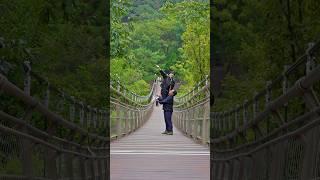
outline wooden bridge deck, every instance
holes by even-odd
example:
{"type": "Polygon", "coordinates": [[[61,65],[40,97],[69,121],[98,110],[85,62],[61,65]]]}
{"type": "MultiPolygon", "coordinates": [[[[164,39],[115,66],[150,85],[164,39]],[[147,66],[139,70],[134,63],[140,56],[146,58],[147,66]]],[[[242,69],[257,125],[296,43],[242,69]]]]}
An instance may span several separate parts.
{"type": "Polygon", "coordinates": [[[180,132],[174,128],[174,136],[164,135],[160,134],[165,128],[162,108],[161,106],[155,107],[149,119],[146,124],[135,132],[128,136],[115,141],[111,143],[111,159],[110,166],[111,180],[162,180],[166,179],[179,180],[210,180],[210,157],[209,148],[196,143],[191,139],[185,136],[180,132]]]}

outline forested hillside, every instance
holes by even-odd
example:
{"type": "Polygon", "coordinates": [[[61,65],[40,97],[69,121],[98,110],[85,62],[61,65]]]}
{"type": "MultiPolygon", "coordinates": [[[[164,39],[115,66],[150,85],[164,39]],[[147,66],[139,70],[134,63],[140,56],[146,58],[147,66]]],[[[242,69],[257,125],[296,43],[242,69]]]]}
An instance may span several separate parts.
{"type": "Polygon", "coordinates": [[[18,83],[22,88],[22,63],[27,60],[31,62],[34,71],[48,78],[51,84],[64,89],[71,94],[95,106],[99,106],[108,104],[105,100],[108,95],[106,91],[107,84],[106,79],[107,72],[106,41],[106,25],[108,21],[106,2],[102,0],[91,1],[83,0],[56,0],[52,1],[44,0],[0,0],[0,60],[1,64],[11,64],[5,70],[10,81],[18,83]]]}
{"type": "Polygon", "coordinates": [[[216,110],[232,107],[237,103],[241,104],[245,98],[251,99],[254,91],[258,91],[266,86],[266,81],[273,79],[284,70],[284,65],[294,63],[300,55],[305,52],[308,42],[317,41],[320,39],[320,23],[319,19],[320,13],[320,2],[317,0],[300,0],[296,1],[286,0],[270,0],[266,1],[252,0],[247,1],[229,0],[216,0],[213,9],[213,24],[213,28],[214,55],[219,62],[214,63],[222,64],[227,75],[222,83],[223,87],[222,92],[216,101],[216,110]]]}
{"type": "Polygon", "coordinates": [[[209,35],[210,31],[209,16],[209,1],[184,1],[180,0],[170,1],[150,1],[146,0],[120,1],[113,0],[111,9],[112,19],[111,33],[112,37],[111,46],[111,52],[112,56],[111,65],[111,77],[118,79],[125,84],[132,90],[140,94],[144,94],[148,92],[149,83],[159,74],[156,65],[160,65],[164,69],[170,69],[176,71],[176,79],[180,80],[183,84],[181,92],[189,90],[194,84],[209,74],[209,44],[210,40],[209,35]]]}

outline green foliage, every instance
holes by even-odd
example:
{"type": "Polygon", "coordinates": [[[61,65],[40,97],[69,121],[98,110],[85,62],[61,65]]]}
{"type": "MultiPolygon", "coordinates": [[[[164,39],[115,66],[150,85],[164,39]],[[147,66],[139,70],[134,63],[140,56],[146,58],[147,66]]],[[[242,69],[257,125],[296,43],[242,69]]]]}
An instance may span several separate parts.
{"type": "Polygon", "coordinates": [[[3,174],[21,174],[22,172],[22,165],[19,158],[14,158],[12,159],[11,159],[7,162],[5,167],[2,167],[4,168],[0,170],[3,174]]]}
{"type": "Polygon", "coordinates": [[[127,22],[123,22],[122,19],[124,16],[128,14],[129,10],[128,6],[130,5],[130,1],[126,0],[119,1],[117,0],[112,0],[111,3],[111,19],[110,17],[111,25],[111,29],[110,27],[111,35],[111,40],[110,45],[111,57],[125,56],[128,52],[128,45],[130,42],[129,32],[130,32],[132,28],[131,24],[127,22]]]}
{"type": "Polygon", "coordinates": [[[160,75],[155,65],[160,65],[162,69],[171,69],[175,71],[176,76],[175,78],[180,80],[184,83],[179,91],[186,92],[197,82],[209,74],[209,20],[209,1],[185,1],[181,0],[171,1],[156,1],[136,0],[123,9],[130,9],[118,19],[122,19],[119,26],[115,26],[115,30],[119,27],[129,24],[133,26],[129,33],[123,27],[122,38],[119,42],[130,39],[130,42],[126,41],[127,46],[123,52],[127,52],[124,55],[120,53],[113,57],[111,64],[111,74],[118,74],[122,82],[133,83],[130,87],[131,90],[137,90],[138,94],[142,88],[137,88],[139,82],[142,87],[155,78],[155,74],[160,75]],[[133,68],[136,72],[135,78],[128,74],[132,73],[133,68]],[[137,77],[141,81],[131,81],[137,77]]]}
{"type": "Polygon", "coordinates": [[[219,56],[226,69],[229,74],[223,82],[223,88],[221,96],[216,101],[216,109],[221,109],[225,108],[233,102],[239,102],[247,98],[252,98],[253,92],[261,90],[265,85],[266,81],[274,79],[277,75],[283,71],[284,65],[294,63],[305,50],[307,43],[311,41],[316,41],[320,38],[318,33],[320,29],[320,24],[317,23],[320,12],[314,9],[319,9],[320,5],[317,0],[287,1],[280,1],[274,0],[266,1],[250,0],[246,1],[226,0],[222,0],[216,2],[213,8],[213,40],[215,49],[212,53],[219,56]],[[230,70],[230,66],[237,67],[230,70]]]}
{"type": "Polygon", "coordinates": [[[190,88],[200,81],[204,79],[206,75],[208,75],[210,71],[210,34],[209,1],[185,1],[175,4],[171,3],[167,3],[162,9],[162,11],[183,24],[184,31],[181,37],[182,41],[182,47],[178,49],[181,55],[180,60],[171,68],[178,70],[183,77],[185,84],[181,87],[183,91],[183,89],[190,88]]]}
{"type": "Polygon", "coordinates": [[[141,79],[142,78],[142,74],[139,71],[132,68],[131,68],[129,64],[127,64],[125,60],[120,58],[115,58],[117,59],[112,59],[111,64],[111,70],[112,68],[111,74],[112,72],[111,76],[118,78],[119,76],[119,79],[122,83],[127,84],[131,84],[141,79]]]}
{"type": "Polygon", "coordinates": [[[143,95],[147,95],[149,93],[150,85],[143,80],[142,79],[137,81],[131,85],[129,85],[129,88],[134,92],[138,92],[143,95]]]}
{"type": "Polygon", "coordinates": [[[10,1],[0,1],[0,10],[1,14],[0,23],[0,33],[2,38],[7,42],[13,40],[17,43],[12,47],[0,48],[1,59],[13,64],[12,73],[9,74],[9,79],[18,82],[18,79],[23,79],[21,66],[23,62],[27,60],[31,61],[33,70],[47,78],[52,84],[61,87],[71,94],[95,106],[104,106],[108,103],[100,100],[107,98],[106,89],[106,75],[107,71],[105,37],[106,28],[105,25],[108,19],[105,14],[107,8],[104,1],[94,1],[76,0],[78,1],[64,0],[51,1],[43,0],[14,0],[10,1]]]}

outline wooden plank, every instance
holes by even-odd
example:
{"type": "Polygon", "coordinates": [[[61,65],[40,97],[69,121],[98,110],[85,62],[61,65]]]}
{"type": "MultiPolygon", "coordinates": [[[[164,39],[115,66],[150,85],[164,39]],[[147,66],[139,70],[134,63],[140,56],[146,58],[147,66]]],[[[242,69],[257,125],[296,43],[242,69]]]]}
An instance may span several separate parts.
{"type": "Polygon", "coordinates": [[[177,179],[186,180],[190,179],[205,180],[210,180],[210,156],[209,147],[197,144],[193,140],[188,138],[176,129],[174,127],[174,136],[160,134],[165,128],[162,107],[156,105],[154,110],[146,124],[135,132],[130,135],[114,141],[111,144],[110,172],[111,180],[148,180],[177,179]]]}

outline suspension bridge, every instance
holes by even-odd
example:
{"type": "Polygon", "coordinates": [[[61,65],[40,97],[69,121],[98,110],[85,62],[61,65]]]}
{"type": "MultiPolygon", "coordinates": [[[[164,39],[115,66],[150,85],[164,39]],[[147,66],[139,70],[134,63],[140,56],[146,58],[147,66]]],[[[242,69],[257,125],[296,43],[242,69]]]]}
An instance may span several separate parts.
{"type": "Polygon", "coordinates": [[[208,78],[198,84],[195,88],[184,96],[176,98],[173,119],[175,126],[173,136],[160,134],[165,130],[162,106],[155,106],[154,99],[154,95],[159,93],[160,89],[159,82],[155,81],[148,96],[141,97],[136,95],[129,91],[117,81],[111,81],[111,112],[115,112],[111,117],[112,124],[111,129],[112,139],[110,153],[111,157],[110,170],[111,179],[120,180],[142,180],[179,179],[183,180],[190,179],[208,180],[210,177],[210,154],[208,145],[209,141],[209,98],[210,98],[208,78]]]}
{"type": "Polygon", "coordinates": [[[30,63],[26,61],[21,70],[24,78],[14,82],[7,78],[4,71],[0,74],[0,96],[1,100],[0,123],[0,179],[29,180],[41,179],[46,180],[98,180],[109,179],[116,180],[125,179],[154,180],[166,178],[179,179],[209,179],[210,174],[209,143],[209,82],[208,77],[196,85],[193,90],[183,96],[176,98],[173,119],[175,127],[173,136],[160,135],[164,128],[162,108],[155,106],[154,95],[159,89],[159,81],[154,81],[147,96],[140,96],[130,91],[119,82],[111,79],[110,84],[110,108],[106,109],[94,107],[78,99],[52,84],[48,80],[32,70],[30,63]]]}
{"type": "Polygon", "coordinates": [[[320,69],[318,65],[320,43],[310,43],[305,53],[293,64],[284,66],[281,74],[271,81],[266,82],[266,88],[253,94],[251,98],[223,112],[210,112],[209,102],[210,94],[208,77],[199,83],[188,93],[175,99],[173,119],[175,127],[173,136],[161,135],[164,125],[161,107],[155,106],[154,95],[159,89],[159,81],[154,81],[147,96],[140,96],[130,91],[118,81],[112,79],[110,83],[110,109],[97,108],[85,103],[53,85],[45,78],[33,71],[29,63],[25,62],[23,66],[24,78],[14,83],[3,74],[0,75],[0,96],[1,100],[0,123],[0,179],[12,179],[23,180],[46,179],[54,180],[58,179],[87,180],[114,179],[208,179],[221,180],[243,180],[270,179],[274,180],[293,179],[307,180],[320,178],[319,128],[319,93],[320,69]],[[210,157],[208,145],[210,145],[210,157]]]}

